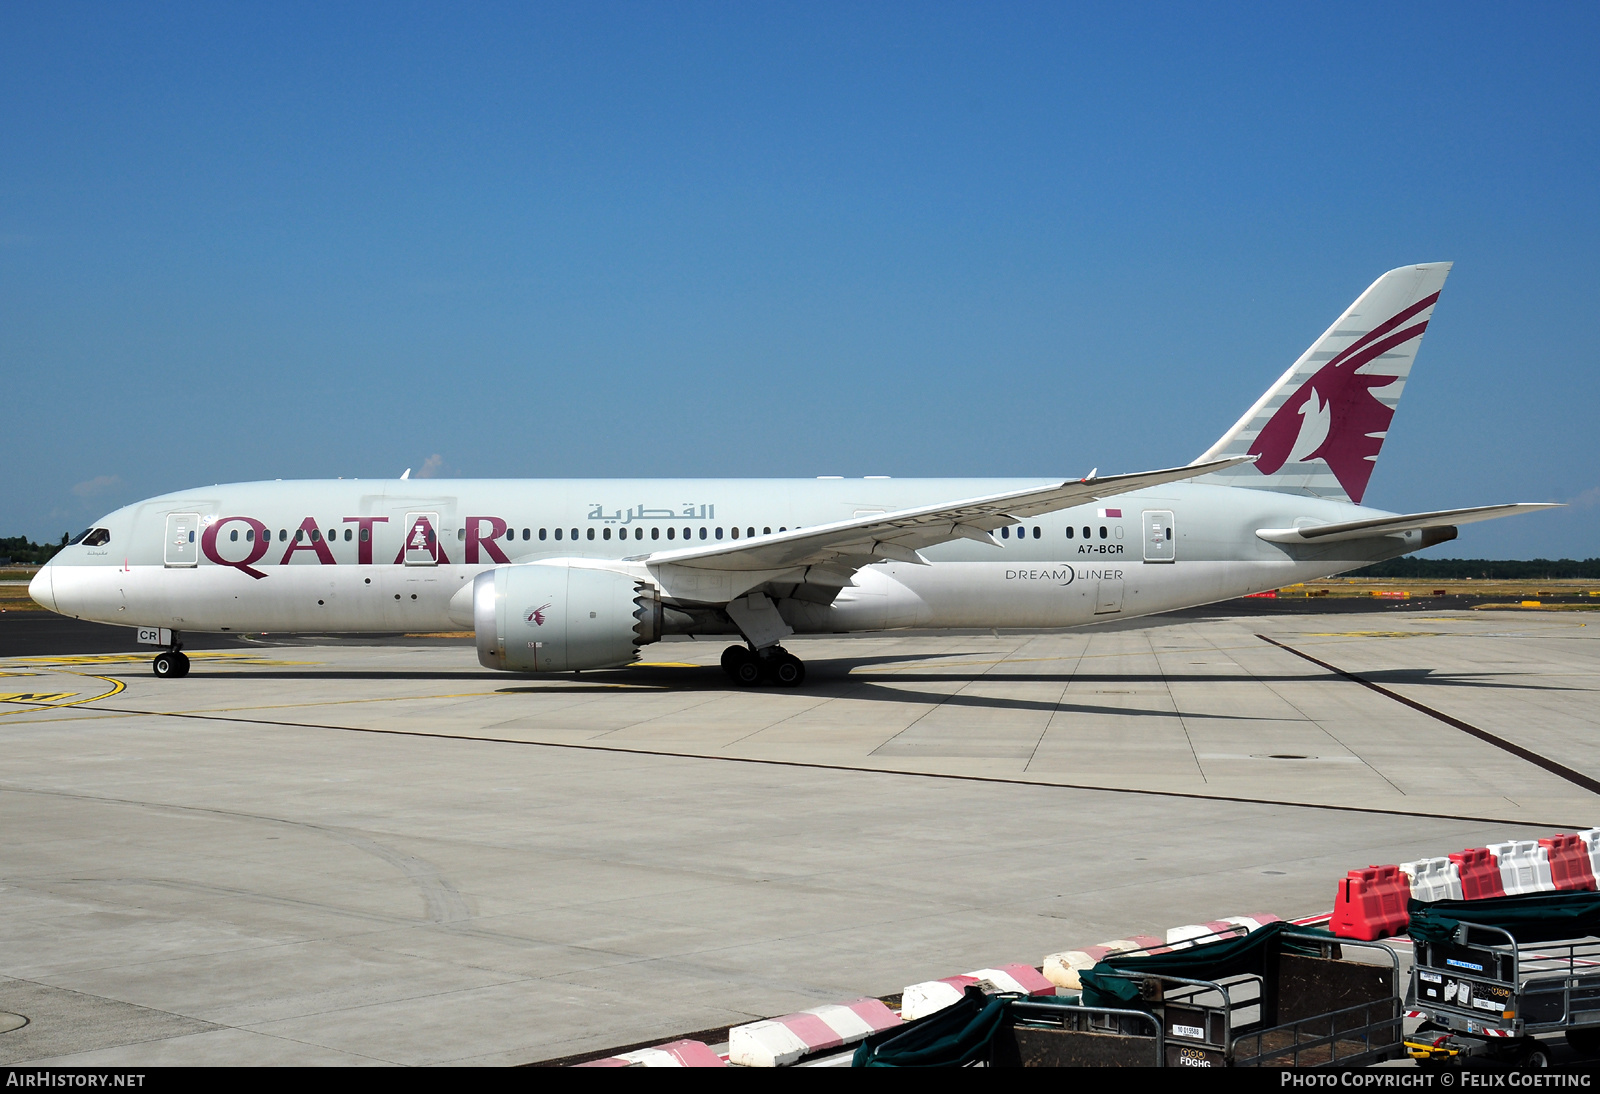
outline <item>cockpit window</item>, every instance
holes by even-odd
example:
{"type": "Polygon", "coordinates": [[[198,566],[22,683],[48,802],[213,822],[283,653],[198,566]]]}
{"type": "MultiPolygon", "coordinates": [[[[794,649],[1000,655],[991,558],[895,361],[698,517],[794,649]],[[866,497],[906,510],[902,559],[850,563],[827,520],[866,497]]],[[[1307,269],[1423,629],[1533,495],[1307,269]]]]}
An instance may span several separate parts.
{"type": "Polygon", "coordinates": [[[90,533],[94,529],[86,529],[68,540],[66,546],[72,546],[81,543],[90,533]]]}
{"type": "Polygon", "coordinates": [[[91,547],[103,546],[109,542],[110,534],[108,530],[103,528],[95,528],[87,533],[82,541],[84,546],[91,547]]]}

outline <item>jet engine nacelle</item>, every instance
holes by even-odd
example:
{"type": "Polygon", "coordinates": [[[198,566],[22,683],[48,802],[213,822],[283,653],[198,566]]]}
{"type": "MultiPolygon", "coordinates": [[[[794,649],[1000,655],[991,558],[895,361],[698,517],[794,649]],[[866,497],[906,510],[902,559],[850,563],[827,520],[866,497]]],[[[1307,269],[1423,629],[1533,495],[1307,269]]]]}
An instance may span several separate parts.
{"type": "Polygon", "coordinates": [[[509,671],[556,672],[626,665],[636,659],[638,646],[658,640],[661,634],[662,606],[655,586],[622,573],[552,561],[501,566],[477,575],[472,590],[473,618],[479,661],[487,667],[509,671]]]}

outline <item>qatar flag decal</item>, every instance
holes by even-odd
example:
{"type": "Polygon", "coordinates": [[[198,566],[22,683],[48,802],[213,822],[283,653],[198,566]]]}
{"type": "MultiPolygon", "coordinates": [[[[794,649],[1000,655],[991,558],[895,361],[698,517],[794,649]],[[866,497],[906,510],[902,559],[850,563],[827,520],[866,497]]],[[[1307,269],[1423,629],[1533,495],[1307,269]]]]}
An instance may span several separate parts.
{"type": "Polygon", "coordinates": [[[1097,510],[1099,519],[1120,519],[1123,515],[1121,508],[1107,508],[1097,510]]]}

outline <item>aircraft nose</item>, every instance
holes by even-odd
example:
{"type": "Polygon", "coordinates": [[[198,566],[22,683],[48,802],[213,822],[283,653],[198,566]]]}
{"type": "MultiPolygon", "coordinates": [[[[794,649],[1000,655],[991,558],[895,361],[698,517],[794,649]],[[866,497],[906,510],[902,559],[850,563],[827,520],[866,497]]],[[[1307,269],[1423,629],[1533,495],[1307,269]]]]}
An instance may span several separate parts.
{"type": "Polygon", "coordinates": [[[37,603],[51,611],[57,611],[53,590],[53,568],[50,563],[46,563],[30,582],[28,591],[31,598],[37,603]]]}

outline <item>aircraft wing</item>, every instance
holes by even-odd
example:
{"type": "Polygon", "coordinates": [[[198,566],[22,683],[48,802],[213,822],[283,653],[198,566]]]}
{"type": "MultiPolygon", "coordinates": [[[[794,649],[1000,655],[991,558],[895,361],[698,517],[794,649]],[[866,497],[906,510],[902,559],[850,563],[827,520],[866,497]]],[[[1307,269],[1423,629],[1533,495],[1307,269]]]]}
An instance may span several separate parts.
{"type": "Polygon", "coordinates": [[[1309,544],[1371,538],[1429,528],[1453,526],[1557,507],[1559,503],[1513,503],[1497,505],[1401,515],[1307,527],[1258,529],[1256,535],[1267,542],[1309,544]]]}
{"type": "Polygon", "coordinates": [[[740,540],[634,556],[628,561],[723,571],[786,571],[810,566],[812,571],[789,579],[846,585],[853,570],[886,559],[926,565],[917,550],[961,538],[1000,545],[991,532],[1033,516],[1140,489],[1199,476],[1252,459],[1243,457],[1154,471],[1101,477],[1095,475],[1050,486],[902,510],[740,540]]]}

